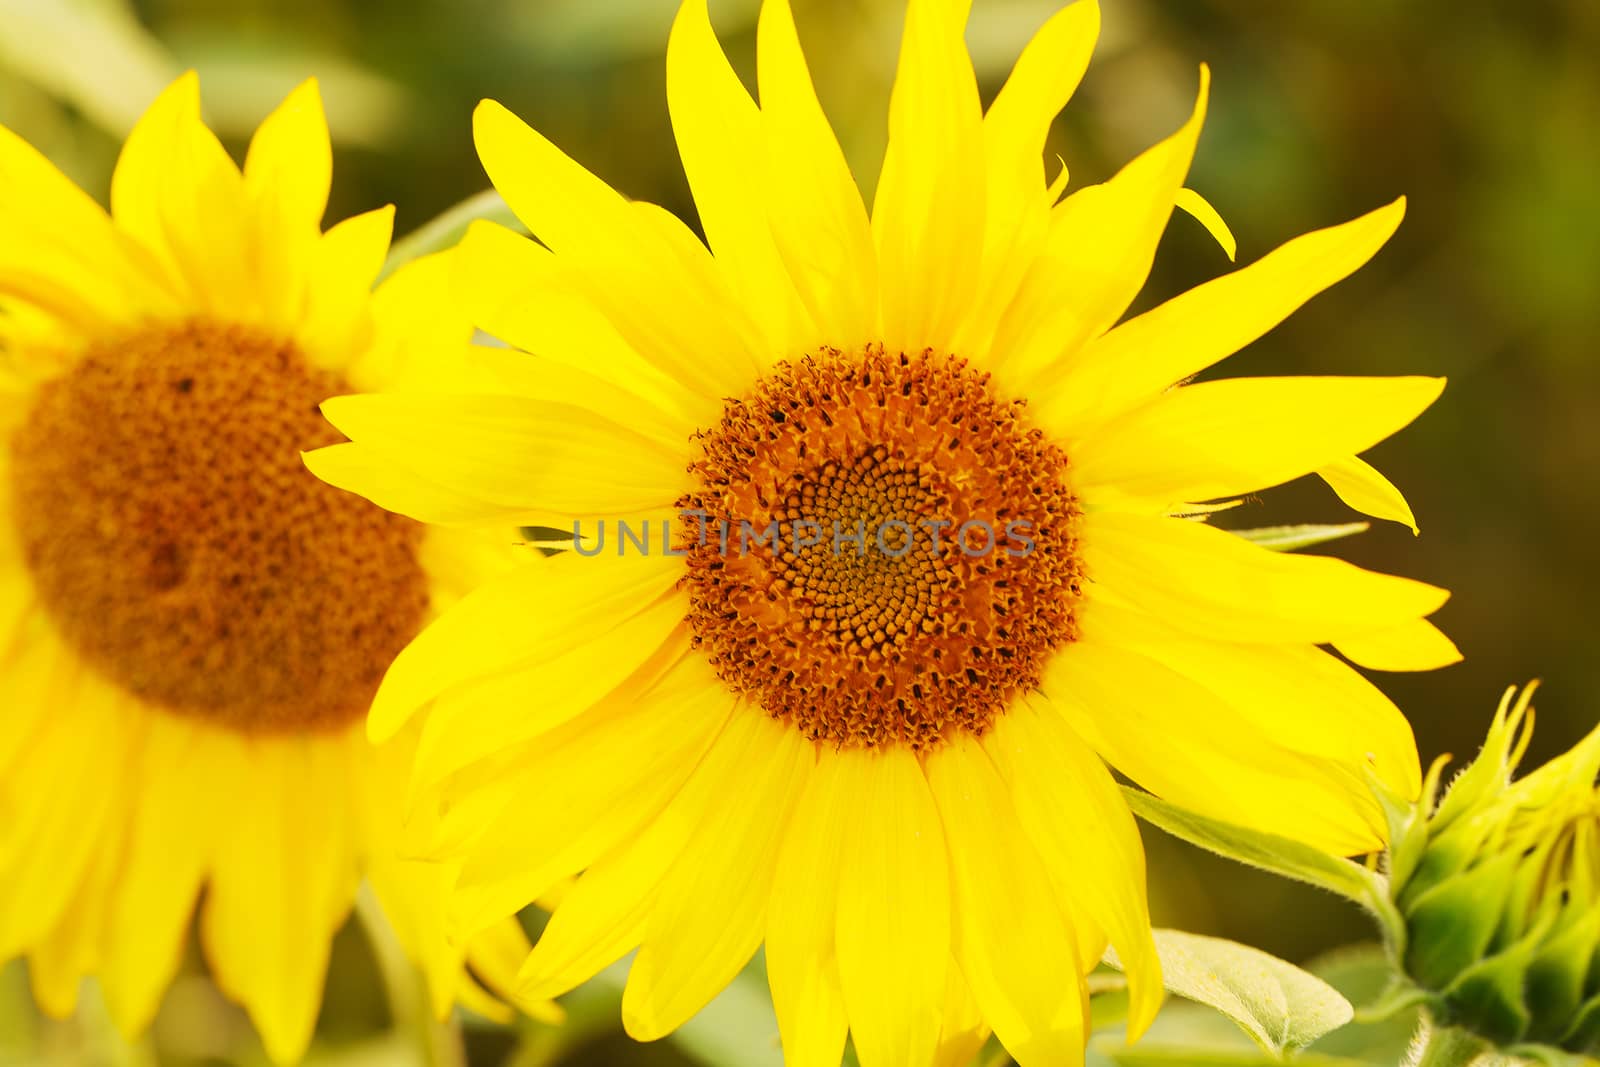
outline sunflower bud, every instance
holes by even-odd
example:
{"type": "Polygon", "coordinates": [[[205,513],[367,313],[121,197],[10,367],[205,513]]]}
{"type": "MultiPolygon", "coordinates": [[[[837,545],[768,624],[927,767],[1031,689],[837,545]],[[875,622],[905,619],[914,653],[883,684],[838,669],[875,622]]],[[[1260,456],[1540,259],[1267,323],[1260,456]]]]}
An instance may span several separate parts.
{"type": "Polygon", "coordinates": [[[1511,689],[1503,699],[1481,753],[1436,801],[1441,763],[1435,765],[1416,806],[1388,801],[1393,833],[1390,866],[1390,891],[1406,929],[1398,959],[1436,1026],[1462,1029],[1501,1049],[1537,1056],[1557,1049],[1579,1053],[1600,1051],[1600,795],[1595,786],[1600,763],[1600,728],[1562,756],[1522,778],[1512,780],[1530,739],[1532,684],[1519,695],[1511,689]]]}

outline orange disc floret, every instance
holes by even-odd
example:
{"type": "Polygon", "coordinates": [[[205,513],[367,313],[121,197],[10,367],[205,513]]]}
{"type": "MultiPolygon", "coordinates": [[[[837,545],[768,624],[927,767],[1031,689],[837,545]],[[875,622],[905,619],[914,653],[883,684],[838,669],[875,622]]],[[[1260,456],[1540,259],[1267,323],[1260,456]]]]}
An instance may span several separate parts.
{"type": "Polygon", "coordinates": [[[318,481],[301,465],[300,452],[342,439],[318,414],[320,400],[349,389],[338,376],[312,367],[293,346],[239,327],[195,321],[147,328],[113,343],[98,343],[69,373],[43,386],[12,442],[12,494],[20,544],[43,606],[73,648],[104,676],[153,705],[246,732],[343,727],[364,713],[388,663],[421,626],[429,597],[417,554],[422,527],[318,481]]]}
{"type": "Polygon", "coordinates": [[[1037,685],[1047,656],[1074,639],[1082,576],[1077,543],[1078,506],[1067,480],[1067,456],[1024,420],[1024,405],[995,398],[988,377],[954,356],[891,353],[876,346],[849,355],[831,348],[779,366],[745,397],[727,403],[720,426],[697,435],[702,455],[690,468],[699,488],[682,498],[679,548],[686,552],[690,628],[719,675],[731,687],[813,739],[847,747],[898,744],[921,750],[960,730],[980,735],[1016,695],[1037,685]]]}

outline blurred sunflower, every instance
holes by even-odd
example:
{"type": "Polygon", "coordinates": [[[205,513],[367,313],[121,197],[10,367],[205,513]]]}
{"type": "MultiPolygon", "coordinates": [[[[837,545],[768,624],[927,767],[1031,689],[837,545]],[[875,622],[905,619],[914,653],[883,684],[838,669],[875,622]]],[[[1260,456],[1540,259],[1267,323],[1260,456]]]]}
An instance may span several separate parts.
{"type": "Polygon", "coordinates": [[[492,180],[541,244],[480,224],[463,244],[459,290],[481,328],[522,350],[477,353],[505,382],[497,393],[339,397],[323,410],[352,440],[308,455],[313,471],[405,515],[448,526],[514,522],[572,530],[571,552],[528,565],[471,593],[400,654],[375,698],[370,730],[386,738],[427,704],[415,782],[424,847],[461,862],[455,919],[468,934],[581,871],[521,973],[524,994],[560,994],[636,948],[622,1013],[632,1036],[666,1035],[704,1005],[763,945],[788,1064],[837,1065],[849,1034],[865,1067],[964,1062],[990,1026],[1021,1064],[1078,1063],[1084,1042],[1085,977],[1110,941],[1130,970],[1135,1035],[1161,1002],[1137,829],[1102,758],[1153,791],[1204,812],[1353,854],[1382,846],[1385,820],[1364,784],[1368,768],[1408,797],[1420,787],[1408,723],[1374,687],[1320,644],[1371,667],[1425,670],[1458,658],[1427,618],[1446,592],[1328,558],[1273,553],[1187,515],[1315,471],[1366,512],[1411,522],[1399,492],[1355,455],[1408,423],[1440,394],[1438,379],[1254,378],[1172,387],[1236,351],[1370,258],[1398,226],[1402,204],[1294,241],[1255,264],[1122,323],[1176,203],[1212,215],[1183,185],[1205,109],[1205,73],[1192,119],[1108,181],[1063,198],[1041,161],[1048,128],[1084,73],[1100,21],[1089,0],[1061,10],[1035,37],[985,114],[963,39],[967,3],[911,0],[890,117],[890,141],[870,218],[813,90],[787,0],[767,0],[758,27],[759,109],[721,53],[702,0],[681,7],[666,57],[670,117],[711,250],[661,208],[626,200],[493,102],[476,113],[476,143],[492,180]],[[601,543],[595,520],[621,520],[633,539],[601,543]],[[1027,550],[992,539],[1016,521],[1027,550]],[[733,545],[748,526],[778,545],[733,545]]]}
{"type": "MultiPolygon", "coordinates": [[[[257,131],[242,173],[200,119],[197,79],[188,74],[162,94],[129,137],[115,172],[110,216],[19,138],[0,127],[0,492],[0,665],[7,693],[0,719],[0,959],[26,953],[39,1003],[55,1015],[72,1011],[82,975],[98,974],[115,1021],[129,1034],[146,1027],[176,969],[202,889],[201,941],[219,986],[245,1006],[275,1060],[294,1061],[305,1049],[318,1011],[330,942],[366,876],[444,1010],[460,995],[487,1012],[497,1006],[469,977],[438,920],[448,872],[395,858],[398,807],[413,740],[372,748],[360,724],[384,668],[440,604],[495,572],[508,548],[424,528],[322,484],[303,470],[299,451],[339,440],[316,411],[328,394],[425,380],[461,348],[472,329],[436,302],[450,272],[441,257],[416,261],[371,292],[390,245],[390,207],[320,230],[332,173],[328,134],[316,83],[301,85],[257,131]]],[[[474,961],[493,982],[493,960],[521,960],[521,929],[502,924],[474,947],[474,961]]]]}

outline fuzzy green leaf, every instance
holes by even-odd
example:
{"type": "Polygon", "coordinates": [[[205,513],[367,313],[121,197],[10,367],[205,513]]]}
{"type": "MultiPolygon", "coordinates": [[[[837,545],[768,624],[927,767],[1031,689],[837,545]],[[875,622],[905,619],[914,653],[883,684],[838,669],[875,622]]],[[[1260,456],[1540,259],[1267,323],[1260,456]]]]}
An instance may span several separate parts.
{"type": "MultiPolygon", "coordinates": [[[[1326,982],[1263,951],[1225,940],[1169,930],[1156,930],[1155,939],[1165,985],[1173,993],[1215,1009],[1239,1025],[1262,1048],[1275,1054],[1298,1051],[1328,1032],[1350,1021],[1354,1013],[1348,1001],[1326,982]]],[[[1111,966],[1121,966],[1113,949],[1105,957],[1111,966]]]]}
{"type": "Polygon", "coordinates": [[[1383,877],[1349,860],[1329,855],[1303,843],[1269,833],[1244,828],[1192,812],[1143,791],[1124,786],[1124,797],[1136,814],[1157,827],[1185,841],[1241,863],[1322,888],[1366,907],[1378,916],[1387,936],[1402,937],[1403,925],[1392,909],[1383,877]]]}

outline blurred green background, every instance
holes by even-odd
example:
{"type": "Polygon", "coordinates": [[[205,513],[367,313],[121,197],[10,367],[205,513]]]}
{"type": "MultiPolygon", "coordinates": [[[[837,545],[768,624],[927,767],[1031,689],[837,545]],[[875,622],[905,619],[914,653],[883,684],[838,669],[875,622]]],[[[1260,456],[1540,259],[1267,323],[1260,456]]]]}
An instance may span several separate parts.
{"type": "MultiPolygon", "coordinates": [[[[1198,61],[1210,62],[1215,78],[1211,115],[1190,182],[1231,222],[1245,263],[1291,237],[1409,195],[1408,220],[1375,263],[1222,368],[1222,373],[1441,374],[1451,379],[1442,402],[1370,457],[1410,496],[1423,536],[1389,525],[1334,549],[1364,564],[1431,580],[1457,593],[1438,618],[1468,659],[1443,673],[1380,679],[1413,720],[1423,755],[1472,754],[1503,686],[1543,677],[1533,758],[1544,759],[1587,732],[1600,708],[1600,613],[1595,596],[1600,524],[1600,203],[1600,5],[1587,0],[1414,0],[1405,4],[1330,0],[1104,0],[1105,31],[1088,79],[1052,138],[1078,184],[1099,180],[1182,122],[1192,101],[1198,61]]],[[[173,73],[198,68],[209,117],[233,148],[293,85],[311,73],[321,77],[337,148],[331,220],[394,201],[402,234],[487,185],[471,148],[469,114],[480,97],[498,98],[622,191],[695,217],[672,142],[663,90],[663,48],[676,4],[669,0],[0,0],[0,122],[22,134],[103,201],[120,137],[173,73]]],[[[1212,860],[1147,830],[1157,923],[1235,938],[1300,961],[1370,933],[1352,909],[1314,893],[1212,860]]],[[[821,95],[868,195],[884,147],[885,113],[902,11],[900,0],[793,0],[821,95]]],[[[106,1038],[92,1003],[76,1026],[43,1025],[26,1012],[18,967],[0,974],[0,1062],[45,1047],[51,1062],[250,1062],[257,1054],[240,1019],[194,974],[174,989],[151,1043],[128,1052],[106,1038]]],[[[365,940],[352,929],[340,943],[317,1048],[349,1062],[420,1063],[413,1047],[383,1036],[391,1016],[365,940]]],[[[976,0],[969,38],[986,96],[995,92],[1025,39],[1060,5],[1054,0],[976,0]]],[[[1230,268],[1202,228],[1177,215],[1140,308],[1230,268]]],[[[1305,483],[1250,505],[1240,524],[1344,520],[1348,513],[1319,485],[1305,483]]],[[[596,1044],[563,1063],[682,1063],[673,1048],[631,1048],[615,1039],[611,991],[592,995],[596,1044]]],[[[736,66],[751,75],[756,0],[712,0],[712,12],[736,66]]],[[[468,1032],[473,1063],[504,1063],[512,1039],[488,1030],[468,1032]]],[[[736,1038],[737,1004],[701,1024],[700,1039],[736,1038]]],[[[771,1023],[757,1014],[749,1040],[770,1045],[771,1023]]]]}

